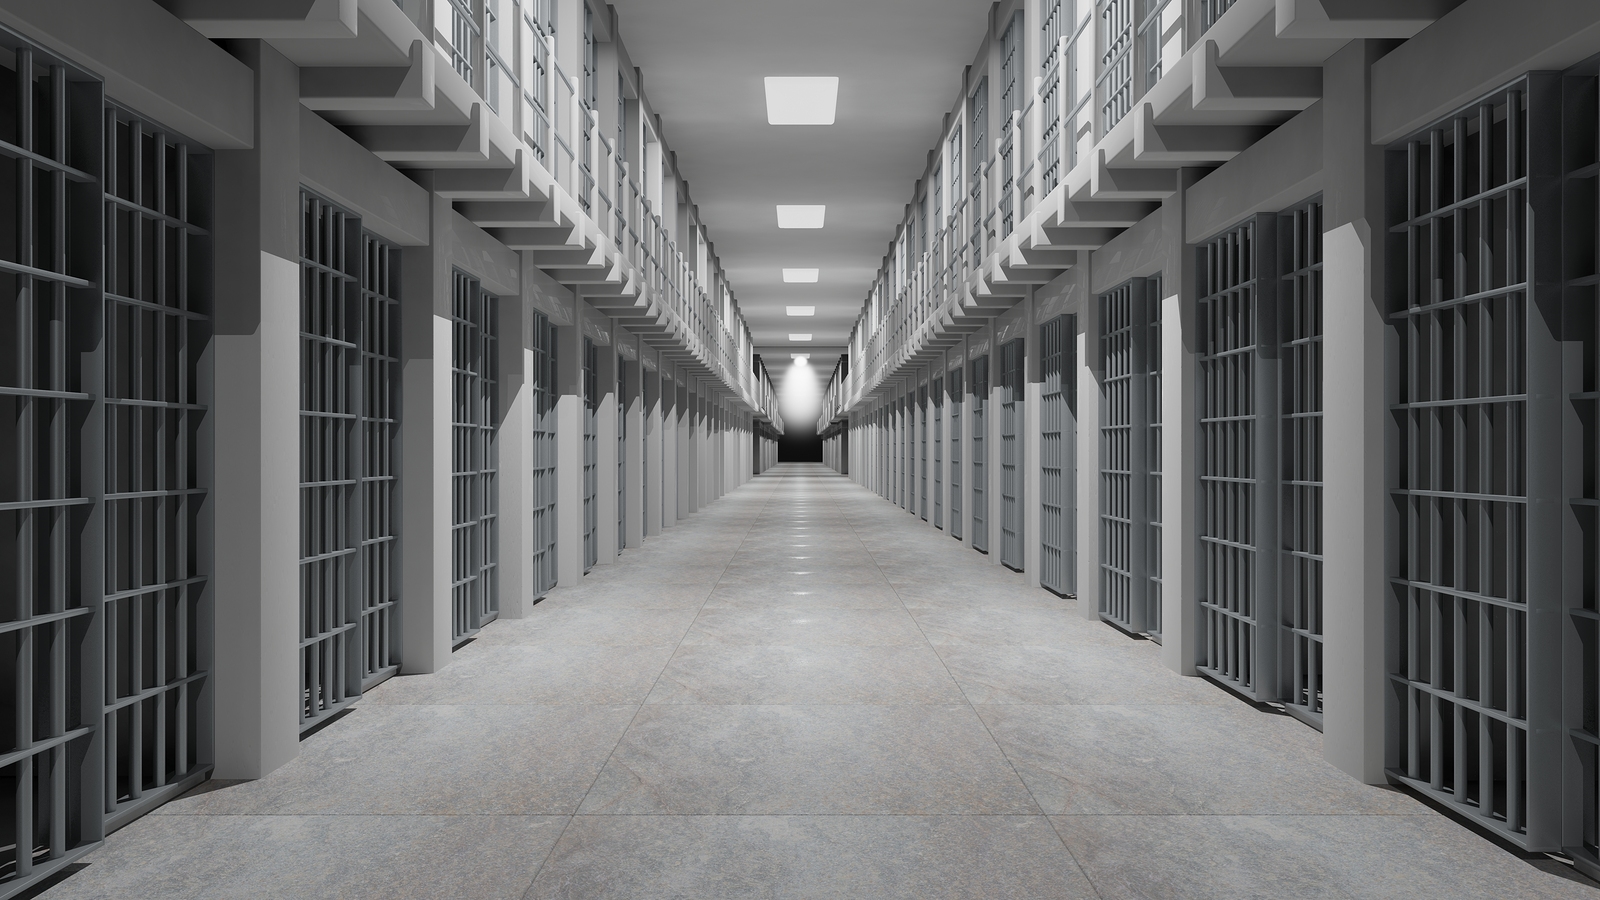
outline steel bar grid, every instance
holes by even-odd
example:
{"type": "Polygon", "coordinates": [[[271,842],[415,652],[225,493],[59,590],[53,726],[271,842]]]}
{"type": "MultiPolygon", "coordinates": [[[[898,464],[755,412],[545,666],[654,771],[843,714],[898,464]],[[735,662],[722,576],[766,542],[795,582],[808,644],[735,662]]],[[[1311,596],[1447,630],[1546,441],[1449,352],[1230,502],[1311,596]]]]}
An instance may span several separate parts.
{"type": "Polygon", "coordinates": [[[542,597],[555,587],[557,580],[557,555],[555,551],[557,536],[557,462],[556,407],[558,396],[556,385],[556,328],[544,314],[534,311],[532,327],[532,387],[533,391],[532,442],[532,521],[533,539],[532,562],[535,598],[542,597]]]}
{"type": "Polygon", "coordinates": [[[358,342],[361,361],[360,458],[359,480],[361,513],[360,674],[363,691],[397,673],[400,664],[398,511],[399,483],[398,453],[400,400],[399,337],[400,310],[398,293],[400,250],[365,231],[361,237],[362,253],[360,291],[361,317],[358,342]]]}
{"type": "MultiPolygon", "coordinates": [[[[1548,557],[1559,549],[1560,421],[1533,399],[1560,391],[1559,326],[1534,298],[1561,274],[1546,272],[1551,254],[1560,259],[1559,212],[1543,187],[1550,152],[1560,153],[1560,109],[1555,76],[1528,76],[1443,120],[1391,150],[1390,317],[1399,351],[1393,415],[1398,431],[1391,513],[1392,536],[1399,549],[1389,602],[1389,775],[1529,849],[1556,849],[1561,843],[1562,766],[1560,744],[1545,736],[1561,716],[1560,636],[1537,614],[1561,602],[1548,557]]],[[[1570,506],[1582,521],[1584,503],[1570,506]]]]}
{"type": "Polygon", "coordinates": [[[932,521],[935,527],[943,529],[944,525],[943,520],[944,504],[943,499],[943,444],[946,425],[944,419],[944,380],[942,376],[933,377],[930,396],[933,434],[932,434],[933,512],[932,521]]]}
{"type": "Polygon", "coordinates": [[[1147,606],[1142,566],[1145,557],[1140,517],[1145,506],[1143,494],[1144,445],[1134,437],[1143,425],[1144,316],[1142,283],[1128,282],[1100,297],[1100,351],[1103,370],[1100,439],[1100,616],[1133,633],[1144,632],[1147,606]]]}
{"type": "Polygon", "coordinates": [[[1002,534],[1001,563],[1015,570],[1022,571],[1024,566],[1022,503],[1024,453],[1022,443],[1024,404],[1024,341],[1020,337],[1001,346],[1001,530],[1002,534]]]}
{"type": "Polygon", "coordinates": [[[1101,42],[1102,51],[1099,84],[1101,95],[1101,134],[1108,132],[1130,112],[1134,103],[1135,35],[1136,20],[1133,0],[1100,0],[1101,42]]]}
{"type": "Polygon", "coordinates": [[[468,639],[498,615],[498,505],[496,427],[498,415],[498,345],[497,298],[485,292],[477,280],[458,270],[453,273],[452,429],[453,433],[452,483],[453,512],[452,523],[452,639],[456,646],[468,639]]]}
{"type": "Polygon", "coordinates": [[[1040,326],[1041,362],[1040,459],[1040,586],[1064,596],[1077,594],[1076,471],[1076,316],[1064,315],[1054,318],[1040,326]]]}
{"type": "Polygon", "coordinates": [[[972,434],[972,514],[973,524],[972,545],[975,550],[987,553],[989,549],[989,521],[990,515],[987,479],[987,416],[989,401],[989,357],[986,353],[971,362],[972,434]]]}
{"type": "Polygon", "coordinates": [[[1146,337],[1147,344],[1145,389],[1146,437],[1145,469],[1147,474],[1146,500],[1147,534],[1145,571],[1147,579],[1146,616],[1146,632],[1156,643],[1161,641],[1163,592],[1162,575],[1162,456],[1163,450],[1162,411],[1162,308],[1164,300],[1162,276],[1158,274],[1147,278],[1145,286],[1147,316],[1146,337]]]}
{"type": "Polygon", "coordinates": [[[984,187],[992,150],[988,141],[987,77],[982,77],[968,98],[968,134],[969,150],[968,157],[971,175],[968,186],[967,209],[968,215],[969,265],[976,266],[982,260],[984,252],[984,187]]]}
{"type": "Polygon", "coordinates": [[[1290,646],[1287,660],[1285,709],[1320,730],[1322,721],[1323,659],[1322,459],[1323,443],[1322,390],[1323,379],[1322,294],[1322,202],[1315,198],[1279,216],[1281,353],[1281,487],[1282,605],[1290,646]]]}
{"type": "Polygon", "coordinates": [[[626,439],[627,435],[626,422],[626,408],[624,400],[624,377],[626,370],[626,361],[619,351],[616,358],[616,373],[615,396],[617,430],[616,495],[617,515],[616,554],[620,556],[625,546],[626,536],[625,522],[626,516],[626,439]]]}
{"type": "Polygon", "coordinates": [[[1257,702],[1280,700],[1278,665],[1278,555],[1277,551],[1278,361],[1276,280],[1270,275],[1275,261],[1276,224],[1272,216],[1258,216],[1198,247],[1201,396],[1200,423],[1201,582],[1199,600],[1203,632],[1200,672],[1257,702]]]}
{"type": "Polygon", "coordinates": [[[958,365],[948,371],[946,384],[948,396],[951,474],[950,497],[950,535],[959,541],[963,536],[962,430],[961,416],[965,398],[963,391],[963,366],[958,365]]]}
{"type": "MultiPolygon", "coordinates": [[[[58,871],[102,840],[104,812],[117,801],[101,789],[106,750],[100,730],[104,707],[104,589],[100,584],[105,555],[102,494],[105,408],[99,398],[105,354],[94,350],[112,302],[100,293],[103,128],[106,120],[99,81],[0,29],[0,74],[9,88],[0,99],[0,201],[0,331],[8,337],[8,352],[0,355],[0,622],[0,673],[10,714],[0,742],[0,893],[13,894],[58,871]]],[[[151,772],[170,771],[153,759],[151,772]]]]}
{"type": "Polygon", "coordinates": [[[582,370],[584,398],[583,423],[583,486],[584,544],[584,571],[586,575],[598,561],[598,435],[597,424],[599,393],[598,376],[598,348],[590,338],[585,337],[583,345],[584,356],[582,370]]]}
{"type": "Polygon", "coordinates": [[[929,404],[928,389],[926,385],[918,388],[915,411],[917,448],[916,455],[918,493],[919,498],[918,511],[922,520],[926,522],[929,518],[929,443],[930,429],[928,419],[930,409],[929,404]]]}

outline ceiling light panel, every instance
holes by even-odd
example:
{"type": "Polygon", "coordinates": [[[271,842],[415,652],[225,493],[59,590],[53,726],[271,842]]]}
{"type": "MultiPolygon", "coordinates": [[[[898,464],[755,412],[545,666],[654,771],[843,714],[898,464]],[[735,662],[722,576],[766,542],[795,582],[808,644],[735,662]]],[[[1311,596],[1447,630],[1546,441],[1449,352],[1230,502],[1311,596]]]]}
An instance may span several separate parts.
{"type": "Polygon", "coordinates": [[[824,227],[826,205],[776,205],[778,225],[780,229],[819,229],[824,227]]]}
{"type": "Polygon", "coordinates": [[[835,77],[768,77],[764,78],[769,125],[834,125],[839,78],[835,77]]]}
{"type": "Polygon", "coordinates": [[[782,273],[784,283],[815,283],[819,281],[820,270],[816,268],[783,268],[782,273]]]}
{"type": "Polygon", "coordinates": [[[815,315],[815,306],[786,306],[786,314],[791,317],[810,317],[815,315]]]}
{"type": "Polygon", "coordinates": [[[809,342],[813,340],[813,335],[809,333],[790,333],[788,337],[791,342],[809,342]]]}

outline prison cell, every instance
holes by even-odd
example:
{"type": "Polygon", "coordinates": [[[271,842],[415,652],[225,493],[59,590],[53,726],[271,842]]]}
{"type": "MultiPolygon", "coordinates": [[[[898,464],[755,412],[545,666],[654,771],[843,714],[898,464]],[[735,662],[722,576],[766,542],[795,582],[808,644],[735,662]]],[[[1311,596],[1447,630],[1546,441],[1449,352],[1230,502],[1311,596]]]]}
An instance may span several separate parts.
{"type": "Polygon", "coordinates": [[[1101,553],[1099,615],[1130,633],[1146,633],[1150,619],[1148,525],[1148,431],[1149,311],[1145,279],[1134,279],[1100,296],[1100,349],[1103,372],[1101,415],[1100,480],[1101,553]]]}
{"type": "Polygon", "coordinates": [[[536,311],[533,315],[532,422],[532,515],[533,547],[531,564],[535,597],[542,597],[557,584],[557,435],[556,431],[557,375],[556,328],[545,315],[536,311]]]}
{"type": "Polygon", "coordinates": [[[598,375],[598,347],[586,336],[583,340],[584,356],[582,370],[584,398],[583,423],[583,483],[584,573],[587,574],[598,561],[598,440],[597,423],[599,394],[598,375]]]}
{"type": "Polygon", "coordinates": [[[616,359],[616,373],[615,396],[617,430],[616,495],[617,516],[616,547],[616,554],[620,555],[625,547],[626,537],[625,521],[626,517],[626,421],[626,406],[624,400],[624,386],[626,361],[619,352],[616,359]]]}
{"type": "Polygon", "coordinates": [[[1075,317],[1065,315],[1056,317],[1040,326],[1041,357],[1040,462],[1040,582],[1042,586],[1063,596],[1076,594],[1076,518],[1075,485],[1076,478],[1075,317]]]}
{"type": "MultiPolygon", "coordinates": [[[[120,537],[96,495],[135,486],[101,482],[119,474],[143,482],[157,473],[131,459],[132,472],[113,468],[105,431],[120,411],[96,397],[121,384],[103,355],[90,350],[125,303],[99,290],[102,212],[114,209],[112,186],[101,184],[103,130],[115,117],[102,106],[100,82],[1,30],[0,45],[15,55],[0,63],[0,175],[9,189],[0,198],[0,317],[11,351],[0,356],[0,556],[0,663],[7,709],[0,756],[0,890],[17,890],[62,868],[102,839],[104,815],[125,799],[113,780],[102,790],[102,776],[122,770],[120,759],[136,763],[149,745],[124,739],[107,754],[98,731],[117,695],[116,668],[101,669],[105,613],[122,582],[135,589],[126,607],[170,609],[166,581],[179,573],[148,568],[157,538],[131,532],[121,546],[103,543],[120,537]],[[119,553],[133,566],[118,567],[119,553]]],[[[152,304],[141,316],[153,339],[169,321],[184,325],[181,302],[169,317],[164,296],[145,296],[142,283],[127,292],[152,304]]],[[[137,355],[159,349],[143,339],[118,347],[136,354],[121,361],[138,376],[158,360],[137,355]]],[[[146,633],[114,635],[130,651],[152,649],[146,633]]],[[[134,390],[166,388],[165,401],[177,384],[134,383],[134,390]]],[[[150,420],[152,439],[157,425],[179,424],[158,411],[150,420]]],[[[187,448],[180,429],[160,433],[187,448]]],[[[144,683],[127,689],[139,705],[144,683]]],[[[134,504],[153,517],[161,512],[152,504],[134,504]]],[[[148,781],[136,776],[129,786],[136,794],[148,781]]],[[[170,452],[174,445],[160,440],[157,449],[170,452]]],[[[179,598],[200,597],[178,587],[179,598]]],[[[165,492],[174,484],[148,484],[165,492]]],[[[153,770],[168,773],[161,759],[153,770]]]]}
{"type": "Polygon", "coordinates": [[[351,703],[363,689],[392,674],[398,665],[395,494],[397,475],[394,458],[397,418],[398,317],[393,248],[362,232],[359,218],[302,189],[301,259],[300,650],[301,729],[306,730],[351,703]]]}
{"type": "Polygon", "coordinates": [[[1022,420],[1024,405],[1024,342],[1019,338],[1006,343],[1001,349],[1001,528],[1002,534],[1001,563],[1020,572],[1024,566],[1022,507],[1021,500],[1023,474],[1022,420]]]}
{"type": "Polygon", "coordinates": [[[1152,640],[1160,643],[1163,617],[1162,552],[1163,541],[1162,520],[1162,327],[1163,283],[1161,275],[1157,274],[1146,279],[1145,291],[1147,299],[1145,405],[1146,421],[1145,442],[1147,542],[1146,547],[1146,631],[1152,640]]]}
{"type": "Polygon", "coordinates": [[[1276,222],[1265,214],[1249,220],[1198,247],[1200,366],[1199,478],[1201,574],[1199,601],[1203,632],[1199,672],[1255,701],[1279,701],[1278,566],[1278,340],[1275,264],[1276,222]]]}
{"type": "Polygon", "coordinates": [[[987,78],[983,77],[969,97],[969,123],[967,136],[970,144],[968,159],[970,170],[967,205],[968,215],[969,265],[976,266],[983,257],[985,228],[982,190],[992,149],[988,142],[987,78]]]}
{"type": "Polygon", "coordinates": [[[904,395],[896,399],[895,408],[896,450],[897,457],[896,494],[899,505],[904,509],[910,508],[909,492],[908,449],[909,440],[908,401],[904,395]]]}
{"type": "Polygon", "coordinates": [[[950,509],[950,535],[959,540],[963,535],[962,513],[963,509],[962,492],[963,488],[962,469],[962,432],[961,415],[963,403],[963,368],[959,365],[948,371],[946,384],[949,394],[949,424],[951,472],[950,509]]]}
{"type": "Polygon", "coordinates": [[[942,377],[935,377],[932,382],[931,398],[932,429],[933,516],[932,520],[935,527],[943,529],[943,474],[942,465],[944,456],[942,448],[945,425],[943,418],[944,408],[944,383],[942,377]]]}
{"type": "Polygon", "coordinates": [[[925,385],[918,388],[915,413],[918,448],[916,454],[918,494],[919,498],[918,511],[922,520],[927,521],[929,517],[929,499],[928,495],[929,481],[929,429],[928,416],[929,412],[928,389],[925,385]]]}
{"type": "Polygon", "coordinates": [[[1281,404],[1280,435],[1282,508],[1280,515],[1282,558],[1282,610],[1290,644],[1285,678],[1285,709],[1315,727],[1321,728],[1323,687],[1322,432],[1322,203],[1315,198],[1279,216],[1281,372],[1280,398],[1281,404]]]}
{"type": "Polygon", "coordinates": [[[497,298],[485,292],[477,280],[458,270],[453,274],[453,437],[452,490],[454,510],[452,532],[453,572],[452,586],[453,640],[457,645],[471,637],[498,614],[497,455],[495,429],[498,412],[497,370],[498,358],[497,298]]]}
{"type": "Polygon", "coordinates": [[[972,442],[972,547],[987,554],[989,547],[989,513],[987,459],[987,415],[989,399],[989,358],[986,354],[971,362],[972,442]]]}
{"type": "MultiPolygon", "coordinates": [[[[1399,549],[1389,602],[1389,757],[1392,776],[1525,847],[1552,849],[1560,844],[1563,752],[1544,736],[1561,716],[1560,634],[1544,627],[1539,614],[1562,603],[1558,583],[1547,562],[1560,543],[1561,514],[1555,510],[1563,464],[1558,419],[1530,398],[1559,391],[1559,325],[1538,302],[1551,275],[1547,261],[1561,255],[1556,235],[1561,213],[1548,190],[1551,152],[1561,152],[1559,99],[1551,99],[1553,76],[1529,76],[1448,117],[1390,151],[1390,185],[1407,193],[1390,197],[1390,320],[1399,354],[1393,414],[1399,430],[1391,525],[1399,549]]],[[[1571,218],[1590,231],[1590,242],[1566,259],[1568,273],[1584,268],[1588,286],[1573,284],[1575,337],[1590,330],[1582,384],[1569,394],[1577,417],[1593,429],[1593,182],[1571,218]]],[[[1573,480],[1573,527],[1588,534],[1586,570],[1593,567],[1593,437],[1570,446],[1582,448],[1584,473],[1573,480]]],[[[1594,609],[1593,577],[1578,577],[1583,604],[1594,609]]],[[[1593,147],[1593,132],[1573,142],[1593,147]]],[[[1581,748],[1583,729],[1570,734],[1581,748]]]]}

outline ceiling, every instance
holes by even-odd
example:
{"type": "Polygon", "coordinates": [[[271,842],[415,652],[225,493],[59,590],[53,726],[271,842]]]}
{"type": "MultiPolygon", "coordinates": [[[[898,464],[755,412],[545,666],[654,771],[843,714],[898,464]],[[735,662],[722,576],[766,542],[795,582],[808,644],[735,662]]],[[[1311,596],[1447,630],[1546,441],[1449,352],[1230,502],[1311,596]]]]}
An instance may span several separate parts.
{"type": "Polygon", "coordinates": [[[974,59],[986,32],[990,2],[979,0],[614,0],[621,42],[643,75],[643,90],[663,122],[663,139],[673,152],[760,352],[786,364],[789,351],[812,352],[812,364],[830,369],[842,350],[940,133],[943,116],[957,101],[964,67],[974,59]],[[834,75],[840,78],[836,120],[833,126],[771,126],[766,122],[764,75],[834,75]],[[827,204],[826,227],[820,230],[779,230],[774,212],[776,204],[827,204]],[[818,284],[784,284],[783,267],[817,267],[822,273],[818,284]],[[814,305],[814,318],[787,318],[785,305],[814,305]],[[789,343],[790,332],[813,333],[811,345],[789,343]]]}

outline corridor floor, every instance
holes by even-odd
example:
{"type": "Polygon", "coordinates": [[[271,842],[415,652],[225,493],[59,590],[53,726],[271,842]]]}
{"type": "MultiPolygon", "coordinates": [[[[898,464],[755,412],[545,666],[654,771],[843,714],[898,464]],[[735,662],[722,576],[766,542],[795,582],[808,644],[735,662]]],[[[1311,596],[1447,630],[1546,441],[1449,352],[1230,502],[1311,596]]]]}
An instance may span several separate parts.
{"type": "Polygon", "coordinates": [[[1178,677],[1158,664],[1157,647],[1076,615],[1074,602],[1058,599],[822,466],[783,465],[534,607],[526,619],[493,622],[438,675],[396,677],[365,696],[350,714],[303,741],[298,759],[258,782],[206,785],[113,835],[46,898],[607,898],[1578,897],[1600,900],[1600,891],[1553,859],[1522,860],[1403,793],[1359,784],[1321,761],[1320,734],[1289,717],[1258,710],[1199,679],[1178,677]]]}

